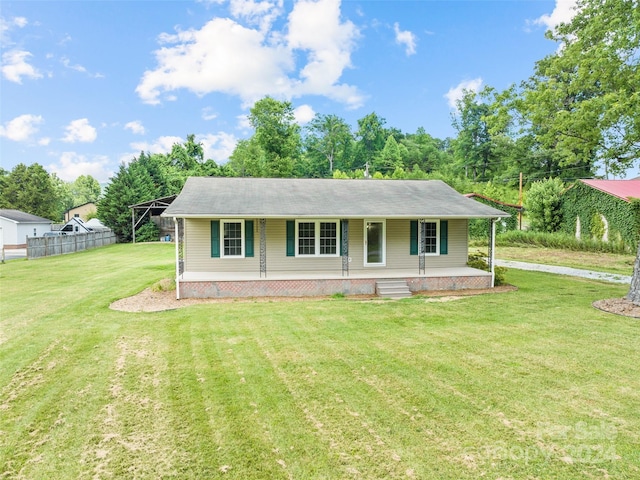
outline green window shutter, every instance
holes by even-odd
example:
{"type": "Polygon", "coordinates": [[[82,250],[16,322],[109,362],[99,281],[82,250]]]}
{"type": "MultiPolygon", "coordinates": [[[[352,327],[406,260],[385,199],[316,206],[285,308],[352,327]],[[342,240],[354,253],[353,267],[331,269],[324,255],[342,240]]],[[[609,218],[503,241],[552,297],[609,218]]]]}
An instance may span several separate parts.
{"type": "Polygon", "coordinates": [[[254,257],[254,220],[245,220],[245,257],[254,257]]]}
{"type": "Polygon", "coordinates": [[[286,256],[295,256],[295,220],[288,220],[286,223],[286,256]]]}
{"type": "Polygon", "coordinates": [[[211,257],[216,258],[220,258],[220,220],[215,220],[211,222],[211,257]]]}
{"type": "Polygon", "coordinates": [[[440,255],[444,255],[448,254],[448,220],[440,220],[440,255]]]}
{"type": "Polygon", "coordinates": [[[410,255],[418,255],[418,220],[410,220],[410,255]]]}

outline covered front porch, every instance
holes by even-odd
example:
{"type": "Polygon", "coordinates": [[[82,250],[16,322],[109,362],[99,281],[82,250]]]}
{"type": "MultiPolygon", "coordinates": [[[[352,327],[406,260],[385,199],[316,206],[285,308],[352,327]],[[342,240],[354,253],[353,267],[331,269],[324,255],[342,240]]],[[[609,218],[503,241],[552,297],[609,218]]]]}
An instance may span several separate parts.
{"type": "Polygon", "coordinates": [[[420,275],[416,269],[375,269],[353,272],[348,275],[327,271],[305,272],[277,271],[261,277],[259,273],[235,272],[185,272],[179,275],[177,289],[179,298],[215,298],[238,297],[288,296],[292,297],[305,296],[318,296],[338,294],[351,295],[376,295],[376,282],[393,279],[405,281],[409,290],[413,293],[428,290],[453,290],[490,288],[492,284],[492,273],[468,267],[428,268],[420,275]]]}

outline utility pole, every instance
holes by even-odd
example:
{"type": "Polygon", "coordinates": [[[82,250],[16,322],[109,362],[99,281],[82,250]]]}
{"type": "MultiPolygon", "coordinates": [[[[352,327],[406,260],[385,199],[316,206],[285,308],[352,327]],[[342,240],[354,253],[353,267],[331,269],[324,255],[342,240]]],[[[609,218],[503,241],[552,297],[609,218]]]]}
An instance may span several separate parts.
{"type": "Polygon", "coordinates": [[[519,177],[519,199],[518,204],[520,208],[519,209],[518,215],[519,225],[519,230],[522,230],[522,215],[523,193],[523,176],[522,172],[520,172],[519,177]]]}

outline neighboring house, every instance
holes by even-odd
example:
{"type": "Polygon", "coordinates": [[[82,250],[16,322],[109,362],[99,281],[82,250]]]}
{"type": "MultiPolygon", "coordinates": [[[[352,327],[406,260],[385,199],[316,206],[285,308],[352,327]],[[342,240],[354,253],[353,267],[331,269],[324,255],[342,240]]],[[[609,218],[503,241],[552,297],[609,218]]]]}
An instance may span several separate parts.
{"type": "Polygon", "coordinates": [[[73,207],[64,213],[64,221],[67,222],[72,218],[76,217],[86,222],[90,215],[95,215],[97,210],[96,204],[92,202],[87,203],[73,207]]]}
{"type": "MultiPolygon", "coordinates": [[[[465,197],[441,181],[394,180],[273,179],[259,178],[190,177],[181,193],[162,215],[175,218],[177,297],[301,296],[335,294],[375,294],[377,281],[395,279],[411,291],[484,288],[493,286],[493,274],[467,267],[468,251],[468,222],[473,218],[502,219],[510,215],[465,197]]],[[[488,255],[493,261],[493,248],[488,255]]]]}
{"type": "Polygon", "coordinates": [[[17,210],[9,209],[0,209],[0,224],[2,239],[1,243],[6,249],[22,248],[26,248],[26,238],[42,236],[46,232],[51,231],[52,221],[48,219],[17,210]]]}
{"type": "Polygon", "coordinates": [[[640,180],[604,180],[591,179],[587,180],[579,180],[562,194],[562,205],[563,221],[561,229],[567,233],[573,234],[578,238],[594,238],[606,241],[620,241],[635,247],[640,239],[640,180]]]}

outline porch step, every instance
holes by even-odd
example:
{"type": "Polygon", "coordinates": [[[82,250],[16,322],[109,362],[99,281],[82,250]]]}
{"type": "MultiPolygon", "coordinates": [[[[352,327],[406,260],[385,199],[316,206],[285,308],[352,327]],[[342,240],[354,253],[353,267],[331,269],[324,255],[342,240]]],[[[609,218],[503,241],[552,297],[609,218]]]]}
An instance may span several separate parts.
{"type": "Polygon", "coordinates": [[[377,295],[383,298],[390,298],[395,299],[408,298],[412,296],[408,286],[405,280],[378,280],[376,283],[376,291],[377,295]]]}

